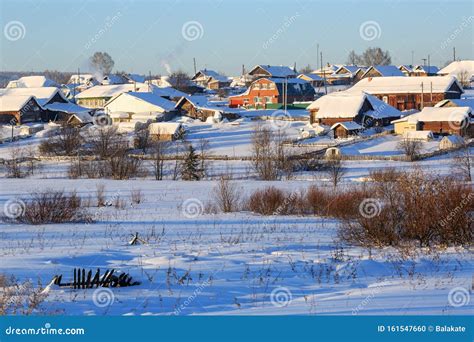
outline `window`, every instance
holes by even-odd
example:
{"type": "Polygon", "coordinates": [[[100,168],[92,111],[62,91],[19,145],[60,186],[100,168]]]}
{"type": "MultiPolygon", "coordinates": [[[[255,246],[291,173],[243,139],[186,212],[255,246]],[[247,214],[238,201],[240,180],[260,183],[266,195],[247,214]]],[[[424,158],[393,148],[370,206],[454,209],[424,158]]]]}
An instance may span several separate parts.
{"type": "Polygon", "coordinates": [[[275,89],[275,84],[274,83],[270,83],[269,85],[269,89],[275,89]]]}
{"type": "Polygon", "coordinates": [[[383,102],[387,103],[388,105],[388,96],[383,96],[383,102]]]}
{"type": "Polygon", "coordinates": [[[258,97],[254,97],[254,101],[255,103],[259,103],[260,102],[260,98],[258,97]]]}
{"type": "Polygon", "coordinates": [[[261,89],[268,89],[268,84],[264,83],[262,84],[261,85],[261,89]]]}
{"type": "Polygon", "coordinates": [[[257,84],[254,84],[253,88],[256,90],[260,90],[261,88],[259,83],[255,83],[257,84]]]}
{"type": "Polygon", "coordinates": [[[272,103],[272,97],[270,96],[269,96],[265,97],[266,104],[267,103],[272,103]]]}

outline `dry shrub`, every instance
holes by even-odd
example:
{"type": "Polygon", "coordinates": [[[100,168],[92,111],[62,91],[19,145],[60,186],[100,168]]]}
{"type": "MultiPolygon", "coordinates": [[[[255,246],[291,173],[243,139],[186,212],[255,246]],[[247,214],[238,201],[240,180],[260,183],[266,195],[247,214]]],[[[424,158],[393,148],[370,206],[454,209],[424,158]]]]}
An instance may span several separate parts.
{"type": "Polygon", "coordinates": [[[271,186],[263,189],[257,190],[251,194],[246,202],[246,207],[250,210],[257,213],[264,215],[283,214],[287,214],[290,203],[291,198],[289,193],[280,189],[271,186]]]}
{"type": "Polygon", "coordinates": [[[370,175],[370,179],[377,183],[388,182],[394,182],[400,179],[402,176],[401,172],[397,170],[394,168],[388,168],[384,169],[380,169],[374,170],[369,173],[370,175]]]}
{"type": "Polygon", "coordinates": [[[133,204],[140,204],[143,200],[143,195],[140,189],[135,189],[131,190],[131,200],[133,204]]]}
{"type": "Polygon", "coordinates": [[[15,219],[19,222],[36,225],[41,224],[60,223],[79,222],[90,221],[90,217],[83,211],[80,198],[75,192],[67,193],[63,191],[53,190],[48,190],[41,192],[33,193],[30,199],[24,200],[25,206],[24,214],[15,219]]]}
{"type": "Polygon", "coordinates": [[[372,246],[390,245],[395,246],[405,246],[416,242],[419,247],[429,247],[441,245],[450,246],[450,245],[465,246],[471,245],[474,237],[474,226],[472,214],[474,210],[474,195],[470,186],[448,177],[430,177],[418,171],[414,171],[398,178],[397,182],[380,182],[376,184],[377,206],[376,214],[366,218],[361,214],[355,219],[345,219],[339,232],[339,236],[347,242],[372,246]]]}
{"type": "Polygon", "coordinates": [[[19,283],[13,276],[9,277],[3,274],[0,274],[0,316],[11,315],[28,315],[41,313],[40,304],[45,300],[46,295],[42,293],[43,288],[39,285],[36,289],[30,281],[19,283]]]}
{"type": "Polygon", "coordinates": [[[64,124],[56,131],[51,131],[46,134],[46,138],[42,140],[39,146],[39,150],[41,154],[48,155],[72,155],[77,154],[79,150],[84,142],[84,139],[81,134],[80,128],[73,126],[64,124]]]}

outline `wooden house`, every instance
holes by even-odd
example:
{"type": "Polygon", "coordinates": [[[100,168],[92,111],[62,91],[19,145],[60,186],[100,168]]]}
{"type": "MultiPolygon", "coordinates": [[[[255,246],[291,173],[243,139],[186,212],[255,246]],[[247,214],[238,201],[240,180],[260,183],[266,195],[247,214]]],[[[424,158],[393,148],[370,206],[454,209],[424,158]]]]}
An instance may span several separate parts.
{"type": "Polygon", "coordinates": [[[355,122],[351,121],[347,121],[343,122],[335,123],[330,129],[333,133],[333,135],[334,139],[341,138],[347,138],[351,136],[357,135],[363,130],[363,126],[362,126],[355,122]]]}
{"type": "Polygon", "coordinates": [[[437,76],[438,71],[439,73],[439,68],[435,66],[428,66],[419,65],[415,66],[410,74],[410,76],[414,77],[425,76],[437,76]]]}
{"type": "Polygon", "coordinates": [[[191,80],[200,86],[209,89],[215,90],[224,88],[230,86],[231,82],[228,78],[212,70],[204,69],[199,71],[193,76],[191,80]]]}
{"type": "Polygon", "coordinates": [[[37,75],[35,76],[26,76],[22,77],[17,80],[10,81],[7,85],[6,88],[29,88],[52,87],[58,87],[58,84],[54,81],[49,79],[44,76],[37,75]]]}
{"type": "Polygon", "coordinates": [[[467,136],[471,123],[472,110],[468,107],[448,107],[444,108],[436,107],[425,107],[421,112],[407,116],[397,120],[392,121],[394,128],[396,134],[403,134],[408,131],[430,131],[438,135],[443,135],[456,134],[460,136],[467,136]]]}
{"type": "Polygon", "coordinates": [[[281,66],[261,65],[257,65],[247,73],[254,79],[265,78],[296,78],[297,74],[294,69],[287,66],[281,66]]]}
{"type": "Polygon", "coordinates": [[[155,123],[151,123],[148,127],[151,138],[162,141],[172,141],[182,139],[185,132],[184,128],[181,123],[169,122],[157,122],[155,123]]]}
{"type": "Polygon", "coordinates": [[[401,112],[375,97],[362,92],[341,91],[322,96],[310,104],[307,108],[310,113],[310,122],[322,125],[331,126],[337,123],[353,121],[365,127],[380,126],[385,126],[401,116],[401,112]]]}
{"type": "Polygon", "coordinates": [[[353,90],[362,91],[373,95],[392,106],[402,111],[413,109],[420,110],[424,107],[429,106],[433,106],[441,100],[450,99],[459,99],[464,91],[456,78],[451,76],[441,77],[395,77],[383,77],[365,78],[361,80],[348,90],[353,90]]]}
{"type": "Polygon", "coordinates": [[[219,104],[210,102],[207,96],[192,95],[183,97],[178,101],[176,105],[176,109],[182,114],[190,117],[204,121],[210,117],[215,117],[226,118],[230,120],[239,118],[238,110],[233,109],[223,105],[220,106],[219,104]]]}
{"type": "Polygon", "coordinates": [[[324,86],[324,82],[322,78],[323,77],[317,76],[319,75],[308,73],[310,74],[301,74],[296,77],[303,80],[304,80],[310,83],[314,88],[318,88],[324,86]]]}
{"type": "Polygon", "coordinates": [[[144,92],[127,92],[118,94],[107,102],[104,108],[107,113],[112,113],[116,112],[133,114],[140,113],[144,113],[169,114],[165,120],[170,119],[175,113],[175,103],[152,93],[144,92]]]}
{"type": "Polygon", "coordinates": [[[13,125],[29,122],[39,121],[44,114],[45,110],[41,107],[33,96],[29,95],[0,95],[0,123],[9,123],[13,125]]]}
{"type": "Polygon", "coordinates": [[[362,78],[383,77],[406,76],[405,75],[397,66],[391,65],[378,65],[374,66],[371,66],[367,68],[360,78],[364,79],[362,78]]]}
{"type": "Polygon", "coordinates": [[[403,76],[410,76],[413,71],[413,66],[411,65],[401,65],[397,68],[405,75],[403,76]]]}
{"type": "Polygon", "coordinates": [[[308,82],[300,78],[260,78],[253,82],[249,88],[244,93],[234,96],[229,97],[229,107],[264,108],[280,108],[284,101],[284,96],[286,99],[288,104],[291,104],[296,101],[302,102],[309,101],[313,101],[315,96],[315,91],[312,85],[308,82]]]}

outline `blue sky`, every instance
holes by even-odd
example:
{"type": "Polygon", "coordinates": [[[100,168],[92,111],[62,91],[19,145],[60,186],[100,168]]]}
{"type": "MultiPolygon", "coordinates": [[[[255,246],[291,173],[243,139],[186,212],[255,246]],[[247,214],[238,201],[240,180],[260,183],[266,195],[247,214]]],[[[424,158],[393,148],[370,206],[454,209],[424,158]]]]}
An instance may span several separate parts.
{"type": "Polygon", "coordinates": [[[474,59],[474,18],[473,1],[259,1],[198,1],[104,0],[100,1],[56,0],[0,0],[2,34],[0,43],[1,71],[38,71],[46,69],[69,71],[87,68],[87,58],[96,51],[107,51],[115,61],[115,69],[139,73],[165,74],[170,70],[182,69],[188,72],[193,71],[193,57],[196,58],[198,68],[206,68],[222,71],[229,75],[240,73],[242,64],[249,68],[256,64],[292,65],[296,62],[299,67],[310,64],[316,68],[318,43],[325,62],[344,63],[350,50],[362,51],[373,45],[391,51],[393,64],[410,64],[414,53],[414,62],[419,63],[430,54],[432,64],[441,65],[452,58],[452,49],[455,45],[458,58],[474,59]],[[20,37],[14,35],[11,25],[19,27],[20,37]],[[183,26],[188,27],[190,32],[183,35],[183,26]]]}

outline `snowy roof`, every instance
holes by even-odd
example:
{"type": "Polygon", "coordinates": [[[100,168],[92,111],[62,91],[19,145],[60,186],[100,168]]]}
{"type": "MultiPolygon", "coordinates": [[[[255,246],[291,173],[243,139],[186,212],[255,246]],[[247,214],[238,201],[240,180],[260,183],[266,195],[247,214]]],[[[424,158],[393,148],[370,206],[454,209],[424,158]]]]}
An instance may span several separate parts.
{"type": "Polygon", "coordinates": [[[369,72],[373,69],[377,70],[381,75],[385,77],[390,76],[405,76],[405,75],[397,66],[393,65],[375,65],[377,66],[372,66],[367,69],[364,74],[364,75],[369,72]]]}
{"type": "Polygon", "coordinates": [[[53,111],[58,111],[68,113],[86,113],[90,112],[90,109],[68,102],[69,103],[65,103],[53,102],[55,103],[48,104],[44,106],[44,108],[53,111]]]}
{"type": "Polygon", "coordinates": [[[439,70],[440,69],[436,66],[428,66],[418,65],[412,70],[415,71],[423,71],[430,74],[436,74],[439,70]]]}
{"type": "Polygon", "coordinates": [[[336,127],[340,125],[350,131],[353,130],[359,130],[363,129],[363,127],[357,123],[353,121],[349,121],[345,122],[340,122],[333,125],[332,125],[330,129],[332,130],[336,128],[336,127]]]}
{"type": "Polygon", "coordinates": [[[198,79],[203,76],[206,77],[210,77],[214,79],[222,82],[226,82],[230,80],[226,77],[213,70],[203,69],[204,70],[200,70],[193,76],[192,80],[194,80],[198,79]]]}
{"type": "Polygon", "coordinates": [[[323,67],[313,71],[312,73],[321,74],[326,73],[324,74],[329,75],[337,71],[341,66],[342,65],[325,65],[327,66],[323,66],[323,67]]]}
{"type": "Polygon", "coordinates": [[[140,91],[148,91],[148,84],[142,83],[130,84],[128,83],[126,84],[97,85],[85,90],[77,95],[76,94],[76,98],[80,99],[87,98],[92,98],[113,97],[121,93],[127,92],[140,91]]]}
{"type": "Polygon", "coordinates": [[[412,72],[413,70],[413,66],[411,65],[401,65],[397,68],[402,69],[402,68],[404,69],[408,71],[408,72],[412,72]]]}
{"type": "Polygon", "coordinates": [[[72,74],[68,82],[68,84],[86,84],[90,82],[97,83],[97,81],[94,76],[95,75],[89,74],[83,74],[77,75],[79,74],[72,74]]]}
{"type": "Polygon", "coordinates": [[[261,68],[265,70],[272,77],[281,77],[296,76],[296,72],[291,68],[287,66],[281,66],[261,65],[256,65],[249,73],[249,74],[253,74],[254,70],[258,69],[256,68],[261,68]]]}
{"type": "Polygon", "coordinates": [[[456,78],[452,76],[437,77],[431,76],[410,77],[400,76],[395,76],[391,77],[383,77],[365,78],[361,80],[347,91],[363,91],[372,94],[401,93],[421,93],[421,85],[424,84],[424,91],[428,93],[431,88],[434,93],[444,93],[455,83],[462,89],[456,78]]]}
{"type": "Polygon", "coordinates": [[[8,83],[7,88],[26,88],[47,87],[54,87],[58,86],[57,83],[49,79],[48,79],[44,76],[26,76],[22,77],[17,80],[11,81],[8,83]]]}
{"type": "Polygon", "coordinates": [[[465,140],[460,136],[455,134],[453,135],[444,136],[442,140],[446,140],[452,143],[453,144],[464,144],[465,142],[465,140]]]}
{"type": "Polygon", "coordinates": [[[89,113],[85,112],[78,112],[73,114],[72,114],[68,121],[72,119],[72,118],[76,118],[79,122],[84,123],[91,123],[93,122],[93,118],[89,113]]]}
{"type": "Polygon", "coordinates": [[[60,96],[64,99],[63,95],[59,88],[53,87],[38,87],[36,88],[6,88],[0,89],[0,95],[23,95],[34,96],[39,104],[43,106],[50,100],[59,93],[60,96]]]}
{"type": "Polygon", "coordinates": [[[314,109],[318,109],[316,116],[316,118],[351,118],[358,115],[366,99],[367,99],[372,107],[372,110],[367,111],[365,114],[375,118],[397,117],[401,116],[401,112],[395,108],[389,105],[372,95],[361,92],[354,92],[342,91],[340,92],[334,92],[323,96],[311,103],[307,108],[309,110],[314,109]]]}
{"type": "Polygon", "coordinates": [[[443,75],[455,75],[455,76],[464,71],[468,71],[469,75],[474,75],[474,60],[465,60],[461,61],[455,61],[451,63],[447,66],[438,71],[438,74],[443,75]]]}
{"type": "Polygon", "coordinates": [[[152,84],[151,87],[152,93],[154,93],[154,94],[162,97],[177,98],[184,96],[188,95],[187,94],[172,87],[159,87],[152,84]]]}
{"type": "Polygon", "coordinates": [[[145,82],[145,76],[137,74],[123,74],[122,77],[132,82],[136,82],[143,83],[145,82]]]}
{"type": "Polygon", "coordinates": [[[451,121],[460,122],[468,118],[472,110],[468,107],[425,107],[422,111],[405,117],[398,120],[392,121],[392,123],[403,122],[415,123],[419,121],[424,122],[432,122],[451,121]]]}
{"type": "Polygon", "coordinates": [[[319,75],[315,74],[308,73],[310,74],[302,74],[298,75],[298,78],[301,78],[306,77],[312,80],[317,81],[322,81],[323,79],[319,75]]]}
{"type": "Polygon", "coordinates": [[[106,85],[119,84],[123,84],[127,83],[127,81],[123,76],[115,74],[108,74],[110,75],[106,75],[102,80],[102,84],[106,85]]]}
{"type": "Polygon", "coordinates": [[[173,134],[177,133],[182,126],[181,123],[169,122],[159,122],[155,123],[151,123],[149,126],[149,130],[151,134],[173,134]]]}
{"type": "Polygon", "coordinates": [[[129,97],[144,101],[162,109],[165,111],[172,111],[175,107],[175,103],[171,101],[165,99],[153,93],[145,92],[128,92],[119,94],[110,100],[106,105],[106,106],[113,102],[117,99],[123,97],[129,97]]]}
{"type": "Polygon", "coordinates": [[[470,107],[473,112],[474,112],[474,98],[470,98],[468,99],[449,99],[443,100],[439,102],[434,106],[437,107],[444,107],[446,104],[451,103],[455,104],[458,107],[470,107]]]}
{"type": "Polygon", "coordinates": [[[358,71],[362,69],[365,72],[367,69],[367,67],[360,66],[354,65],[342,65],[333,73],[338,73],[339,71],[343,69],[347,71],[347,72],[343,74],[343,75],[348,73],[352,75],[356,74],[358,71]]]}
{"type": "Polygon", "coordinates": [[[30,100],[30,99],[34,97],[30,95],[1,95],[0,98],[0,112],[18,111],[22,109],[30,100]]]}

